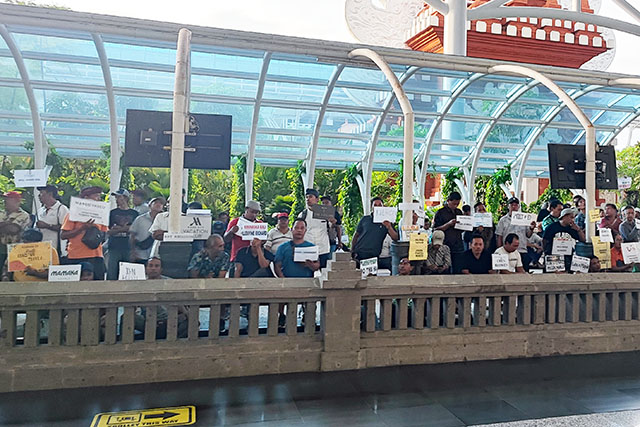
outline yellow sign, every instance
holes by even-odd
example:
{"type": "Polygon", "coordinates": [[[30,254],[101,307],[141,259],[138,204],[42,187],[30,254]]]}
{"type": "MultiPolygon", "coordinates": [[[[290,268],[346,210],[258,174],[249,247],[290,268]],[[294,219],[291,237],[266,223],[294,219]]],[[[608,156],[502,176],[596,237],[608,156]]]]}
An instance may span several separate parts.
{"type": "Polygon", "coordinates": [[[601,218],[600,217],[600,213],[599,209],[593,209],[589,211],[589,222],[593,223],[595,222],[599,222],[601,218]]]}
{"type": "Polygon", "coordinates": [[[97,414],[94,418],[90,427],[141,427],[164,426],[175,426],[190,425],[194,424],[196,420],[195,413],[195,406],[182,406],[178,407],[161,408],[97,414]]]}
{"type": "Polygon", "coordinates": [[[611,259],[610,244],[607,242],[602,242],[599,236],[592,236],[592,242],[594,255],[600,260],[601,268],[606,269],[611,268],[611,259]]]}
{"type": "Polygon", "coordinates": [[[420,260],[426,260],[428,253],[428,237],[426,234],[418,233],[410,233],[409,250],[409,261],[420,260]]]}
{"type": "Polygon", "coordinates": [[[11,272],[24,271],[28,265],[29,266],[36,270],[42,270],[48,268],[51,263],[51,243],[48,241],[45,242],[29,243],[20,243],[8,246],[8,271],[11,272]]]}

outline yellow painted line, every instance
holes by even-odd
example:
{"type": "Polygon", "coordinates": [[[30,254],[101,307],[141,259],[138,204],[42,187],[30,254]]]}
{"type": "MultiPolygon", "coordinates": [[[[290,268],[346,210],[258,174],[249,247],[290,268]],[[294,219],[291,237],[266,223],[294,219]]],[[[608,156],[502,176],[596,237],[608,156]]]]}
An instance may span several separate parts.
{"type": "Polygon", "coordinates": [[[195,406],[181,406],[179,407],[173,407],[149,409],[127,411],[106,413],[99,413],[94,417],[90,427],[142,427],[165,426],[176,426],[191,425],[196,422],[195,411],[195,406]]]}

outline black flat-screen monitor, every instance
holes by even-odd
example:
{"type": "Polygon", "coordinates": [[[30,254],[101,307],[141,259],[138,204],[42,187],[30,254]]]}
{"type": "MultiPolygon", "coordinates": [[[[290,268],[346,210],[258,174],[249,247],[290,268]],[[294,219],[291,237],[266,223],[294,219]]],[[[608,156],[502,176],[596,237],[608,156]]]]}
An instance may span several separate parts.
{"type": "MultiPolygon", "coordinates": [[[[585,189],[585,164],[586,158],[584,145],[552,144],[548,144],[549,168],[550,174],[551,188],[556,189],[585,189]]],[[[600,146],[596,154],[596,189],[618,189],[615,149],[611,146],[600,146]]]]}
{"type": "MultiPolygon", "coordinates": [[[[124,163],[127,166],[152,167],[170,167],[171,130],[172,126],[172,112],[138,110],[128,109],[126,116],[126,125],[124,163]]],[[[230,169],[231,150],[232,117],[228,115],[202,114],[189,114],[190,129],[185,139],[184,167],[190,169],[230,169]]]]}

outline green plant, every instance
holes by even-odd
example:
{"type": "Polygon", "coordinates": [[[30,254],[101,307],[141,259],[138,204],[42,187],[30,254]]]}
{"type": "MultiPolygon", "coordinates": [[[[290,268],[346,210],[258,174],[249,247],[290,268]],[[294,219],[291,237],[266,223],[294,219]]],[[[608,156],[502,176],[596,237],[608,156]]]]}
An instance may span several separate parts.
{"type": "Polygon", "coordinates": [[[232,179],[231,192],[229,200],[229,213],[232,218],[238,217],[244,213],[245,207],[245,182],[246,164],[247,160],[246,155],[240,155],[232,168],[232,179]]]}
{"type": "Polygon", "coordinates": [[[305,172],[304,161],[299,161],[296,168],[287,169],[286,174],[291,190],[290,195],[294,198],[291,206],[290,221],[292,223],[302,211],[305,207],[306,204],[304,184],[302,180],[302,176],[305,172]]]}
{"type": "Polygon", "coordinates": [[[356,230],[357,225],[363,214],[362,201],[357,181],[359,171],[356,165],[351,165],[346,171],[340,187],[338,198],[338,203],[343,209],[343,219],[342,223],[348,236],[351,238],[356,230]]]}
{"type": "Polygon", "coordinates": [[[454,191],[461,192],[461,190],[458,186],[455,181],[457,179],[462,179],[464,175],[462,169],[458,167],[450,168],[444,176],[441,193],[443,197],[447,197],[454,191]]]}
{"type": "Polygon", "coordinates": [[[507,197],[502,187],[511,183],[511,165],[507,165],[496,170],[486,181],[484,199],[483,201],[487,210],[493,214],[495,221],[498,221],[500,217],[506,214],[508,209],[507,204],[507,197]]]}
{"type": "Polygon", "coordinates": [[[570,190],[566,189],[552,189],[551,187],[547,187],[538,199],[538,200],[532,203],[527,207],[527,211],[531,213],[535,213],[539,212],[543,203],[548,201],[552,199],[557,199],[564,203],[569,202],[572,200],[573,195],[570,190]]]}

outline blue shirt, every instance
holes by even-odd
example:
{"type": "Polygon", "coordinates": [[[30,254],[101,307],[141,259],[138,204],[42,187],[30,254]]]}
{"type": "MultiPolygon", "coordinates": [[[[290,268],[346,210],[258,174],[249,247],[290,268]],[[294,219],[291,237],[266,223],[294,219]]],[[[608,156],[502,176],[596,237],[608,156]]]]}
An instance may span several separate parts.
{"type": "Polygon", "coordinates": [[[307,247],[314,246],[311,242],[305,241],[294,246],[293,241],[289,241],[280,245],[276,253],[275,258],[276,263],[281,263],[281,268],[282,272],[285,277],[313,277],[314,272],[303,263],[298,263],[293,261],[294,257],[294,247],[307,247]]]}

